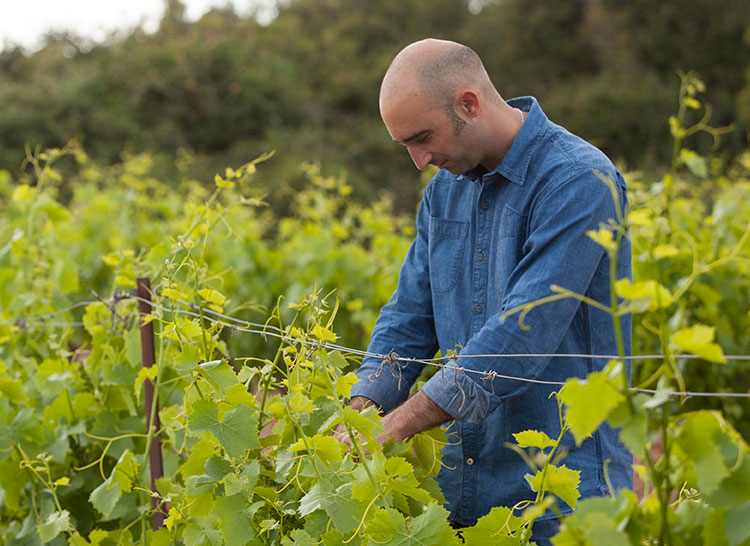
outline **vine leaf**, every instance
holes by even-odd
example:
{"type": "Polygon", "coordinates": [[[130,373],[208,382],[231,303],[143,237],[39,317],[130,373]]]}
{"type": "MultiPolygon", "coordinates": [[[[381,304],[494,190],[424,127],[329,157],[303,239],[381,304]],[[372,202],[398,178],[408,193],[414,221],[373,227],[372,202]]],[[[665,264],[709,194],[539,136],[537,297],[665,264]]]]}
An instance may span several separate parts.
{"type": "Polygon", "coordinates": [[[403,515],[393,508],[378,508],[368,522],[366,528],[366,534],[371,537],[371,543],[376,543],[380,545],[396,545],[400,546],[411,545],[456,545],[461,543],[447,521],[448,515],[447,510],[435,503],[428,504],[423,514],[408,520],[403,515]]]}
{"type": "Polygon", "coordinates": [[[69,513],[66,509],[61,512],[54,512],[50,514],[44,522],[38,526],[38,530],[40,537],[42,543],[47,543],[55,538],[69,526],[69,513]]]}
{"type": "Polygon", "coordinates": [[[730,474],[722,456],[719,445],[721,433],[721,423],[713,413],[707,412],[695,413],[684,415],[684,420],[675,441],[692,465],[698,489],[704,494],[709,494],[717,489],[721,481],[730,474]]]}
{"type": "Polygon", "coordinates": [[[222,496],[216,499],[212,512],[218,518],[218,525],[221,530],[225,543],[229,545],[245,545],[256,536],[252,523],[252,517],[262,503],[256,503],[248,508],[246,497],[242,493],[229,496],[222,496]]]}
{"type": "MultiPolygon", "coordinates": [[[[387,492],[395,492],[412,498],[425,504],[431,504],[434,500],[428,492],[420,488],[412,466],[404,457],[393,457],[386,459],[382,453],[376,451],[368,463],[375,481],[387,492]]],[[[361,465],[353,472],[354,482],[352,489],[352,496],[356,499],[367,502],[375,496],[377,492],[365,468],[361,465]]]]}
{"type": "Polygon", "coordinates": [[[238,380],[237,375],[229,364],[225,360],[221,359],[202,363],[198,365],[198,369],[203,377],[207,379],[221,396],[224,397],[228,389],[238,384],[238,380]]]}
{"type": "Polygon", "coordinates": [[[523,522],[522,518],[513,516],[511,508],[505,507],[493,507],[489,513],[478,520],[475,526],[462,530],[461,534],[468,544],[480,546],[513,546],[521,544],[520,537],[510,535],[520,529],[523,522]]]}
{"type": "Polygon", "coordinates": [[[631,300],[628,308],[630,312],[642,312],[648,310],[657,310],[661,308],[665,308],[671,305],[673,297],[669,290],[661,284],[654,280],[649,280],[632,283],[629,278],[616,280],[615,287],[615,291],[618,296],[626,299],[631,300]]]}
{"type": "Polygon", "coordinates": [[[218,405],[214,401],[206,399],[197,400],[191,405],[188,420],[189,429],[196,434],[208,430],[213,434],[230,457],[236,458],[242,456],[246,450],[260,448],[257,432],[257,414],[248,406],[242,404],[224,413],[223,420],[218,419],[218,405]]]}
{"type": "Polygon", "coordinates": [[[527,430],[513,435],[519,447],[524,448],[535,447],[542,450],[548,447],[553,447],[556,442],[550,438],[547,434],[541,431],[531,430],[527,430]]]}
{"type": "Polygon", "coordinates": [[[565,418],[573,434],[578,446],[587,437],[591,435],[606,418],[611,410],[616,407],[624,400],[624,396],[618,391],[621,382],[620,375],[616,370],[617,364],[612,360],[603,371],[590,373],[584,380],[576,378],[568,379],[558,395],[565,404],[565,418]],[[596,400],[597,404],[591,404],[591,400],[596,400]]]}
{"type": "Polygon", "coordinates": [[[331,423],[331,427],[343,421],[345,421],[365,438],[369,442],[374,442],[375,437],[385,432],[380,418],[374,406],[371,406],[359,412],[347,406],[343,408],[342,417],[337,418],[331,423]]]}
{"type": "Polygon", "coordinates": [[[580,495],[578,488],[580,481],[580,471],[573,470],[568,468],[564,465],[558,467],[549,463],[546,470],[542,484],[542,477],[545,471],[540,469],[536,474],[526,474],[525,478],[532,490],[537,491],[543,486],[545,490],[550,492],[556,495],[569,505],[571,508],[575,508],[578,499],[580,495]]]}
{"type": "Polygon", "coordinates": [[[349,372],[336,380],[335,387],[336,393],[340,396],[344,398],[350,398],[351,390],[352,386],[358,382],[359,382],[359,379],[353,372],[349,372]]]}
{"type": "Polygon", "coordinates": [[[138,464],[132,453],[127,449],[121,456],[111,473],[109,478],[92,491],[88,499],[96,509],[106,517],[109,517],[121,496],[122,492],[131,492],[133,477],[138,473],[138,464]]]}
{"type": "Polygon", "coordinates": [[[217,443],[215,438],[209,433],[204,433],[203,437],[191,448],[188,459],[180,466],[179,473],[185,478],[195,475],[200,475],[204,473],[205,463],[214,453],[217,443]]]}
{"type": "Polygon", "coordinates": [[[750,535],[750,501],[745,501],[730,507],[726,511],[724,529],[728,541],[731,546],[745,544],[750,535]]]}
{"type": "Polygon", "coordinates": [[[672,341],[683,350],[701,357],[711,362],[722,363],[726,362],[722,349],[718,344],[713,343],[715,336],[715,327],[699,324],[676,332],[672,337],[672,341]]]}
{"type": "Polygon", "coordinates": [[[363,514],[363,508],[352,499],[350,482],[337,487],[330,481],[318,481],[300,501],[299,513],[304,517],[322,508],[332,520],[336,528],[344,533],[350,533],[356,529],[363,514]]]}
{"type": "MultiPolygon", "coordinates": [[[[316,455],[327,465],[333,462],[341,462],[342,458],[342,450],[345,449],[343,445],[332,437],[316,434],[311,437],[306,437],[307,445],[309,445],[312,451],[311,455],[316,455]]],[[[289,447],[289,451],[294,452],[298,452],[308,450],[302,438],[289,447]]]]}

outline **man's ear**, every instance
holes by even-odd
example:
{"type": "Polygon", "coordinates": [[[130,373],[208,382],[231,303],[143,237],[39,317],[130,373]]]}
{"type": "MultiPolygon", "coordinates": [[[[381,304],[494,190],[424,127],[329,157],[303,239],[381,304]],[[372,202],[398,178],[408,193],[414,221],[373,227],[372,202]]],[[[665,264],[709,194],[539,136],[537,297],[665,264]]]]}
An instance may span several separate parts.
{"type": "Polygon", "coordinates": [[[457,98],[459,112],[471,119],[475,118],[479,115],[480,104],[479,97],[475,91],[468,89],[459,91],[457,98]]]}

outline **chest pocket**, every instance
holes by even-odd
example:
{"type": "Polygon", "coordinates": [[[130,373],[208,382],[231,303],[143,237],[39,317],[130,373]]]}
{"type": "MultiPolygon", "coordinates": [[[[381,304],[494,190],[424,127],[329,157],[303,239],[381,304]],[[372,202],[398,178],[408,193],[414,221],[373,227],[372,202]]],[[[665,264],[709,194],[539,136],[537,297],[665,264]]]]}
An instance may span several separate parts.
{"type": "Polygon", "coordinates": [[[510,287],[508,283],[515,268],[524,256],[523,246],[526,238],[526,230],[527,216],[507,205],[503,209],[500,221],[497,240],[493,244],[498,261],[495,270],[490,272],[494,288],[501,294],[505,294],[510,287]]]}
{"type": "Polygon", "coordinates": [[[458,280],[464,255],[468,230],[468,222],[430,217],[429,248],[430,279],[432,290],[436,292],[446,292],[451,290],[455,287],[458,280]]]}

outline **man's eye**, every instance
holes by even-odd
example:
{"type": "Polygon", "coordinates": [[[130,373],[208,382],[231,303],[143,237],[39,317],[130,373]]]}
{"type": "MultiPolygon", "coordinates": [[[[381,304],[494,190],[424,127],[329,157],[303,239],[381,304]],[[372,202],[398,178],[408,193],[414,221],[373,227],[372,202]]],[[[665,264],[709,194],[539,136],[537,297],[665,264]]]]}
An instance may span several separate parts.
{"type": "Polygon", "coordinates": [[[418,143],[422,144],[426,143],[429,139],[429,135],[425,136],[423,136],[418,139],[417,140],[418,143]]]}

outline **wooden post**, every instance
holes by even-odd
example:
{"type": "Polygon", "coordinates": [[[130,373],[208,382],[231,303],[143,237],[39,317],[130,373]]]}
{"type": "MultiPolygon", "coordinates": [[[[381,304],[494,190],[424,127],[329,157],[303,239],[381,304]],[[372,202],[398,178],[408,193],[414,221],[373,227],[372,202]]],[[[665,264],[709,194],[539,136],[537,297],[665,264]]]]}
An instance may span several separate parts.
{"type": "MultiPolygon", "coordinates": [[[[139,318],[143,366],[149,368],[155,364],[154,332],[152,320],[146,323],[146,316],[151,314],[152,310],[151,301],[151,287],[149,278],[143,277],[137,279],[137,294],[139,298],[139,318]]],[[[157,491],[156,480],[163,476],[163,466],[161,444],[161,438],[158,434],[152,438],[149,453],[149,460],[152,491],[157,491]]],[[[154,387],[150,380],[146,379],[144,383],[147,431],[152,430],[156,431],[160,429],[160,423],[158,409],[158,400],[154,400],[154,387]],[[156,404],[156,410],[153,425],[150,421],[154,404],[156,404]]],[[[153,521],[153,527],[155,531],[163,526],[165,518],[161,505],[156,497],[152,497],[153,521]]]]}

